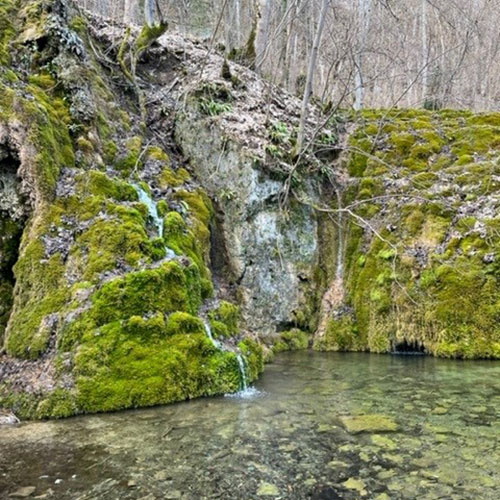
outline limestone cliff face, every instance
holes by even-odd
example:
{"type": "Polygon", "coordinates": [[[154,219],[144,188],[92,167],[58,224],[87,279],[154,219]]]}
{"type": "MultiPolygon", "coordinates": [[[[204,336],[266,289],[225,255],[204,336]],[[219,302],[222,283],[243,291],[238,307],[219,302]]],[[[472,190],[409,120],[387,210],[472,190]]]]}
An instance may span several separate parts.
{"type": "Polygon", "coordinates": [[[457,112],[373,112],[329,116],[312,106],[307,129],[307,152],[299,156],[294,149],[300,102],[240,66],[228,63],[199,43],[169,33],[155,41],[151,33],[134,30],[127,36],[122,28],[81,16],[62,0],[48,2],[3,3],[0,13],[0,147],[0,338],[6,352],[0,360],[0,403],[25,416],[43,418],[158,404],[237,390],[242,382],[237,356],[244,356],[248,380],[254,380],[262,369],[263,351],[307,347],[311,340],[318,349],[390,351],[403,343],[443,357],[500,357],[498,191],[499,115],[473,115],[457,112]]]}
{"type": "Polygon", "coordinates": [[[186,156],[196,168],[196,175],[212,199],[217,201],[218,224],[213,230],[220,236],[212,251],[223,256],[222,276],[236,287],[247,327],[261,336],[272,335],[279,329],[285,329],[300,322],[304,327],[304,319],[308,306],[307,295],[314,292],[313,273],[317,258],[317,218],[312,208],[295,205],[287,216],[280,208],[278,202],[283,190],[283,182],[272,178],[263,160],[252,154],[252,150],[242,145],[237,135],[232,137],[227,125],[201,114],[196,103],[191,103],[176,122],[176,137],[186,156]]]}

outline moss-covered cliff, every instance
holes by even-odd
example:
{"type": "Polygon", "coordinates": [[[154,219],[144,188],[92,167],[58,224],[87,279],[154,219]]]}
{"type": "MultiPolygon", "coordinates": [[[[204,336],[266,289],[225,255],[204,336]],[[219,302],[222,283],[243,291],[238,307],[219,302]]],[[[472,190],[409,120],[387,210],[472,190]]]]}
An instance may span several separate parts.
{"type": "Polygon", "coordinates": [[[202,46],[173,33],[137,51],[138,30],[125,31],[96,18],[90,22],[63,0],[21,2],[4,0],[0,4],[0,339],[5,351],[0,360],[0,405],[11,407],[21,416],[43,418],[152,405],[238,390],[241,383],[237,354],[245,356],[249,380],[254,380],[262,370],[263,351],[304,348],[314,339],[316,349],[388,351],[404,346],[452,357],[500,357],[499,250],[500,223],[498,218],[500,117],[463,112],[375,111],[333,117],[320,133],[313,132],[328,116],[313,106],[306,126],[308,150],[298,157],[295,147],[301,102],[202,46]]]}
{"type": "Polygon", "coordinates": [[[345,229],[344,302],[330,320],[326,333],[315,341],[319,349],[391,351],[401,345],[440,356],[468,358],[500,358],[500,232],[499,204],[500,176],[500,114],[474,115],[466,112],[446,111],[437,112],[411,111],[374,112],[365,111],[349,141],[349,153],[345,167],[354,180],[345,190],[342,203],[351,211],[345,229]]]}
{"type": "Polygon", "coordinates": [[[261,346],[241,334],[235,317],[223,332],[233,343],[221,350],[207,337],[200,307],[214,295],[209,265],[212,203],[183,167],[181,157],[169,154],[163,145],[169,134],[157,135],[149,128],[144,129],[134,90],[115,64],[105,69],[100,58],[98,41],[90,42],[85,20],[66,8],[66,2],[27,2],[5,1],[0,4],[0,25],[8,27],[2,31],[0,89],[0,162],[11,170],[1,169],[2,200],[10,195],[23,209],[15,213],[16,204],[1,203],[1,275],[0,338],[4,338],[6,355],[0,361],[0,400],[22,416],[51,417],[158,404],[238,390],[241,382],[236,353],[246,354],[252,381],[262,369],[261,346]]]}

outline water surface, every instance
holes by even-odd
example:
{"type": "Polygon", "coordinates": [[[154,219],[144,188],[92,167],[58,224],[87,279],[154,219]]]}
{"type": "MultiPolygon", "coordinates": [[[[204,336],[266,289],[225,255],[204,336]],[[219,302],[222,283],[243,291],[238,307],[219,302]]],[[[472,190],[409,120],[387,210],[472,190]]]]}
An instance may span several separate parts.
{"type": "Polygon", "coordinates": [[[232,499],[275,498],[356,499],[500,499],[500,362],[460,362],[421,357],[301,352],[281,354],[255,386],[260,392],[248,398],[226,397],[206,399],[151,409],[75,418],[56,422],[38,422],[0,429],[0,499],[23,487],[36,487],[33,496],[62,499],[190,499],[209,498],[232,499]],[[349,433],[343,423],[344,416],[379,415],[398,423],[396,432],[375,432],[349,433]]]}

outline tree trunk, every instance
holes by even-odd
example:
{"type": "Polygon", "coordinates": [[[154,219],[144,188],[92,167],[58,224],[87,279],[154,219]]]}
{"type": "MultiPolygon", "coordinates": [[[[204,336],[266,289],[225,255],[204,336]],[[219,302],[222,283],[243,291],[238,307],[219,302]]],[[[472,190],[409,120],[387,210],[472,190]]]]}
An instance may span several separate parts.
{"type": "Polygon", "coordinates": [[[307,117],[309,103],[313,88],[314,75],[316,70],[318,53],[325,24],[327,13],[331,0],[322,0],[322,7],[311,54],[302,104],[297,145],[297,154],[301,152],[303,145],[305,130],[305,125],[307,117]]]}
{"type": "Polygon", "coordinates": [[[429,58],[428,49],[428,41],[427,34],[428,30],[427,23],[427,0],[422,0],[422,23],[421,27],[422,47],[421,45],[422,51],[422,101],[425,105],[426,100],[430,98],[428,91],[428,62],[429,58]]]}
{"type": "Polygon", "coordinates": [[[368,33],[370,27],[372,0],[358,0],[359,37],[358,47],[354,59],[355,98],[354,105],[354,110],[359,110],[364,107],[365,89],[363,69],[363,62],[368,33]]]}
{"type": "Polygon", "coordinates": [[[271,15],[272,0],[259,0],[258,16],[260,17],[258,24],[256,44],[256,71],[260,73],[264,62],[266,50],[269,40],[269,35],[271,15]]]}

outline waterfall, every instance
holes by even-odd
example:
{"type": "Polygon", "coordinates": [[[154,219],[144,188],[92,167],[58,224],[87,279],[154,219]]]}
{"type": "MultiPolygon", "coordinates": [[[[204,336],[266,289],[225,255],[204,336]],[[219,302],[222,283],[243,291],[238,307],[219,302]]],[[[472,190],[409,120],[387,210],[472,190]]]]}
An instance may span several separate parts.
{"type": "Polygon", "coordinates": [[[159,215],[156,202],[152,198],[149,193],[137,185],[134,185],[139,197],[139,201],[147,206],[148,210],[148,215],[152,220],[157,231],[158,237],[162,238],[163,236],[164,225],[163,218],[159,215]]]}
{"type": "Polygon", "coordinates": [[[320,308],[319,321],[315,336],[315,343],[321,340],[326,334],[328,323],[334,311],[341,306],[344,300],[344,220],[343,213],[342,198],[340,190],[337,187],[336,191],[338,212],[336,224],[337,226],[337,251],[335,273],[323,296],[320,308]]]}
{"type": "Polygon", "coordinates": [[[207,336],[210,340],[214,347],[220,350],[224,350],[220,343],[214,338],[211,329],[209,322],[206,319],[204,322],[205,331],[207,336]]]}
{"type": "MultiPolygon", "coordinates": [[[[225,396],[248,398],[259,393],[255,388],[249,387],[248,382],[247,365],[244,356],[240,353],[236,353],[236,357],[238,365],[240,381],[240,391],[234,394],[228,394],[225,396]]],[[[216,349],[227,352],[235,352],[229,349],[228,349],[220,342],[213,337],[213,334],[208,320],[204,320],[205,331],[207,336],[216,349]]]]}
{"type": "MultiPolygon", "coordinates": [[[[148,209],[148,217],[152,220],[157,232],[159,238],[163,238],[164,230],[164,222],[163,217],[159,216],[157,205],[156,203],[149,194],[149,193],[138,185],[133,185],[139,197],[139,201],[145,205],[148,209]]],[[[171,260],[177,257],[177,255],[174,250],[165,245],[166,255],[167,260],[171,260]]]]}
{"type": "Polygon", "coordinates": [[[337,222],[338,226],[338,240],[337,253],[336,274],[335,279],[342,284],[344,272],[344,246],[343,223],[342,198],[339,189],[336,189],[337,201],[337,205],[339,210],[337,222]]]}
{"type": "Polygon", "coordinates": [[[248,390],[248,383],[246,369],[246,364],[244,359],[242,355],[238,353],[237,358],[237,359],[239,367],[241,384],[241,390],[245,392],[246,391],[248,390]]]}

